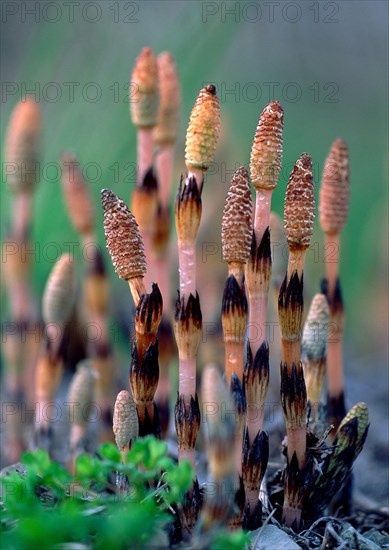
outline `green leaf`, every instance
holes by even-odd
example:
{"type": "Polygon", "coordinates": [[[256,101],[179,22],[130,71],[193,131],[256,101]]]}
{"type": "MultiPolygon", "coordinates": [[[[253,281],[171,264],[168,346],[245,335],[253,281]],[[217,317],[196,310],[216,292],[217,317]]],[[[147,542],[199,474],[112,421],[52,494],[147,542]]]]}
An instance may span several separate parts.
{"type": "Polygon", "coordinates": [[[109,442],[104,442],[100,447],[98,451],[98,452],[102,457],[115,463],[120,464],[121,461],[121,457],[120,452],[116,446],[113,443],[109,442]]]}
{"type": "Polygon", "coordinates": [[[185,492],[190,488],[194,475],[194,473],[191,464],[186,460],[178,465],[174,465],[169,469],[167,471],[165,478],[169,485],[170,490],[168,498],[169,502],[172,502],[180,500],[185,492]]]}
{"type": "Polygon", "coordinates": [[[238,530],[231,533],[221,532],[216,535],[210,547],[211,550],[242,550],[248,546],[249,540],[249,535],[241,530],[238,530]]]}

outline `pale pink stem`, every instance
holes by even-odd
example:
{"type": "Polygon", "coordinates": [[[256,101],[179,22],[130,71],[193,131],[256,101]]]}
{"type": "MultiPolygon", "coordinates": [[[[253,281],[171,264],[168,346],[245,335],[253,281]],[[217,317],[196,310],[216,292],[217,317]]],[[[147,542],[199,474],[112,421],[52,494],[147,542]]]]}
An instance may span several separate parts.
{"type": "Polygon", "coordinates": [[[249,296],[249,308],[250,312],[249,329],[249,335],[250,345],[253,357],[254,358],[261,344],[266,338],[266,326],[268,293],[266,292],[255,295],[249,296]]]}
{"type": "Polygon", "coordinates": [[[183,394],[185,398],[186,405],[189,406],[191,395],[194,399],[196,392],[196,357],[189,358],[179,358],[179,395],[183,394]]]}
{"type": "MultiPolygon", "coordinates": [[[[24,271],[22,276],[8,280],[8,291],[10,303],[10,309],[14,321],[28,320],[34,317],[35,310],[33,300],[31,294],[27,269],[23,267],[24,271]]],[[[19,261],[23,264],[27,264],[27,268],[29,267],[28,262],[28,256],[31,252],[28,248],[27,235],[26,233],[31,212],[31,194],[23,192],[16,198],[14,213],[15,218],[14,220],[15,224],[12,236],[17,241],[13,244],[17,246],[17,253],[19,256],[19,261]]]]}
{"type": "Polygon", "coordinates": [[[16,195],[14,203],[13,214],[13,235],[19,238],[24,240],[26,236],[26,232],[28,231],[32,212],[32,196],[31,192],[27,191],[22,191],[16,195]]]}
{"type": "MultiPolygon", "coordinates": [[[[264,291],[253,295],[249,295],[249,340],[253,358],[255,358],[256,354],[262,343],[266,338],[267,303],[268,301],[268,283],[264,291]]],[[[271,206],[272,190],[264,190],[260,189],[256,191],[256,198],[254,222],[254,230],[257,247],[260,244],[264,234],[270,223],[270,212],[271,206]]],[[[252,443],[258,432],[263,429],[264,419],[264,403],[258,403],[260,411],[248,425],[249,435],[249,439],[252,443]]]]}
{"type": "MultiPolygon", "coordinates": [[[[330,322],[327,354],[328,392],[330,396],[338,396],[342,394],[344,386],[343,376],[343,351],[342,332],[338,328],[334,326],[334,322],[330,314],[330,322]]],[[[340,243],[340,234],[334,234],[330,235],[325,234],[325,248],[326,252],[325,257],[329,297],[331,301],[334,295],[339,269],[340,243]]]]}
{"type": "Polygon", "coordinates": [[[178,452],[179,458],[179,462],[181,462],[185,459],[189,461],[192,466],[194,472],[195,470],[195,453],[194,449],[180,449],[179,447],[178,452]]]}
{"type": "Polygon", "coordinates": [[[30,327],[32,332],[26,335],[26,340],[24,348],[24,358],[25,364],[23,376],[24,380],[25,397],[28,409],[30,410],[35,398],[35,370],[41,347],[41,340],[42,338],[41,327],[38,321],[34,320],[34,324],[30,327]]]}
{"type": "Polygon", "coordinates": [[[107,321],[105,315],[97,314],[94,315],[90,314],[88,321],[91,325],[90,336],[87,343],[89,348],[88,351],[91,352],[97,344],[103,345],[108,343],[109,340],[108,335],[107,321]]]}
{"type": "Polygon", "coordinates": [[[48,405],[53,401],[45,399],[37,399],[35,405],[35,423],[36,427],[43,426],[49,427],[50,423],[50,418],[48,412],[48,405]]]}
{"type": "Polygon", "coordinates": [[[337,397],[341,395],[344,387],[343,372],[343,354],[342,335],[335,335],[329,338],[328,345],[327,354],[328,392],[330,396],[337,397]]]}
{"type": "MultiPolygon", "coordinates": [[[[185,243],[178,241],[179,268],[180,290],[180,296],[187,300],[191,293],[195,298],[196,294],[196,242],[185,243]]],[[[196,393],[196,358],[197,352],[193,357],[179,357],[179,394],[184,396],[185,404],[186,408],[190,406],[190,397],[195,397],[196,393]]],[[[183,450],[179,449],[179,460],[182,461],[185,457],[189,460],[195,470],[195,449],[183,450]]],[[[194,175],[200,192],[202,188],[203,176],[203,171],[189,171],[188,178],[194,175]]]]}
{"type": "Polygon", "coordinates": [[[86,433],[87,427],[86,425],[75,424],[71,424],[70,435],[69,440],[71,449],[74,449],[79,441],[84,437],[86,433]]]}
{"type": "Polygon", "coordinates": [[[81,242],[83,247],[82,252],[83,260],[86,262],[91,261],[94,256],[95,251],[100,249],[99,243],[97,241],[93,233],[89,233],[81,235],[81,242]]]}
{"type": "Polygon", "coordinates": [[[226,376],[227,384],[230,384],[233,372],[237,375],[241,381],[243,380],[244,360],[244,342],[226,342],[225,347],[225,364],[226,376]]]}
{"type": "Polygon", "coordinates": [[[266,230],[269,225],[271,204],[272,190],[264,190],[260,189],[256,191],[255,217],[254,218],[254,229],[256,241],[258,247],[266,230]]]}
{"type": "Polygon", "coordinates": [[[255,403],[253,404],[247,403],[247,420],[246,420],[249,436],[249,441],[250,445],[252,445],[256,436],[257,436],[258,432],[263,430],[264,422],[264,403],[255,403]],[[249,412],[252,407],[254,411],[251,413],[249,412]]]}
{"type": "Polygon", "coordinates": [[[11,373],[7,373],[7,376],[4,382],[5,388],[9,395],[14,395],[14,394],[23,390],[23,386],[21,378],[20,373],[10,372],[11,373]]]}
{"type": "Polygon", "coordinates": [[[325,260],[329,294],[330,298],[332,297],[335,289],[336,283],[338,277],[339,267],[340,245],[340,234],[334,234],[330,235],[326,234],[325,237],[325,260]]]}
{"type": "Polygon", "coordinates": [[[283,509],[283,516],[284,522],[287,527],[291,527],[296,520],[297,525],[300,525],[301,517],[301,509],[293,508],[284,506],[283,509]]]}
{"type": "Polygon", "coordinates": [[[28,281],[19,281],[11,285],[9,289],[10,308],[12,312],[13,320],[17,322],[23,320],[27,320],[31,318],[33,314],[33,305],[31,301],[30,289],[29,288],[28,281]]]}
{"type": "Polygon", "coordinates": [[[179,260],[179,268],[180,290],[180,295],[188,298],[191,293],[195,298],[196,294],[196,252],[195,243],[182,243],[178,242],[179,260]]]}
{"type": "Polygon", "coordinates": [[[17,330],[16,333],[8,334],[4,334],[3,349],[3,357],[5,361],[6,370],[4,383],[7,391],[10,395],[23,391],[23,385],[22,381],[23,377],[24,361],[24,350],[23,350],[21,333],[17,330]]]}
{"type": "Polygon", "coordinates": [[[173,179],[174,151],[174,145],[172,144],[162,145],[159,151],[156,160],[159,188],[159,195],[160,201],[163,207],[168,207],[170,203],[172,181],[173,179]]]}
{"type": "Polygon", "coordinates": [[[161,369],[157,389],[155,395],[155,402],[161,402],[168,401],[170,397],[171,391],[172,390],[171,385],[169,372],[165,371],[166,370],[161,369]]]}
{"type": "Polygon", "coordinates": [[[191,177],[195,177],[199,190],[201,191],[203,183],[204,176],[204,172],[202,170],[196,169],[190,169],[192,170],[188,171],[188,179],[191,177]]]}
{"type": "Polygon", "coordinates": [[[139,183],[142,183],[145,175],[148,170],[152,167],[153,163],[153,128],[138,128],[137,137],[137,142],[138,180],[139,183]]]}
{"type": "Polygon", "coordinates": [[[253,515],[257,504],[259,499],[259,490],[250,490],[249,492],[248,490],[246,495],[250,506],[250,514],[253,515]]]}
{"type": "Polygon", "coordinates": [[[300,471],[305,465],[306,459],[305,455],[306,451],[306,426],[299,428],[287,428],[288,452],[288,457],[289,463],[292,459],[295,452],[296,454],[299,469],[300,471]]]}

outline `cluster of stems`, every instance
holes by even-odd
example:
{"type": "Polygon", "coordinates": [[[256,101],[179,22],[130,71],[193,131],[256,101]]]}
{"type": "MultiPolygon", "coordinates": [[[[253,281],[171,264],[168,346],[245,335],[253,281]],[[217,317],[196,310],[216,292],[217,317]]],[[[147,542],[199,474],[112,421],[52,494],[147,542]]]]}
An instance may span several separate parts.
{"type": "MultiPolygon", "coordinates": [[[[259,497],[269,458],[269,436],[264,430],[264,411],[269,382],[269,345],[266,339],[267,305],[272,276],[272,243],[282,254],[281,221],[270,215],[272,194],[281,172],[283,139],[283,109],[278,101],[271,101],[261,113],[250,154],[250,177],[243,165],[234,173],[225,203],[222,226],[222,251],[229,270],[223,293],[221,317],[225,355],[224,378],[213,364],[206,365],[201,383],[209,477],[205,503],[196,478],[185,496],[181,523],[191,534],[199,517],[198,534],[207,535],[216,526],[256,528],[262,523],[262,504],[259,497]],[[255,207],[251,199],[250,179],[255,191],[255,207]]],[[[282,521],[296,530],[324,510],[349,475],[354,461],[362,449],[369,428],[367,406],[360,402],[344,417],[342,346],[344,315],[338,272],[340,234],[347,218],[349,195],[349,166],[347,145],[340,138],[333,143],[324,168],[320,197],[320,223],[325,235],[325,247],[335,253],[327,263],[322,293],[314,296],[303,331],[303,277],[306,253],[312,237],[315,209],[311,156],[304,152],[295,163],[285,191],[284,225],[289,254],[286,267],[278,258],[273,264],[273,288],[278,294],[278,310],[281,338],[280,393],[287,434],[287,463],[283,473],[284,491],[282,521]],[[330,421],[335,424],[334,446],[329,448],[319,442],[312,452],[307,442],[326,438],[326,430],[307,433],[307,418],[317,420],[326,368],[328,375],[328,405],[330,421]],[[317,457],[318,469],[311,467],[314,452],[317,457]],[[333,329],[328,340],[328,325],[333,329]]],[[[116,273],[128,282],[135,308],[135,330],[129,374],[129,389],[118,393],[113,412],[113,433],[123,464],[135,438],[151,434],[161,438],[160,403],[166,432],[171,389],[168,366],[174,353],[171,322],[169,246],[171,217],[170,202],[174,155],[179,126],[180,88],[173,57],[165,51],[157,58],[149,47],[141,50],[131,77],[136,97],[131,99],[131,118],[137,129],[137,183],[132,195],[132,212],[112,191],[102,189],[105,240],[116,273]],[[153,281],[158,274],[160,287],[153,281]]],[[[178,244],[179,284],[173,324],[179,359],[178,395],[174,411],[179,460],[187,459],[195,471],[195,448],[200,426],[200,409],[197,391],[197,354],[202,332],[202,316],[196,278],[196,247],[202,212],[202,193],[205,174],[213,160],[220,131],[220,108],[214,85],[201,88],[190,116],[185,145],[186,175],[181,177],[174,210],[178,244]]],[[[41,114],[35,102],[29,99],[16,107],[8,130],[5,157],[16,168],[7,181],[14,194],[12,228],[6,247],[17,246],[17,252],[7,256],[5,271],[12,317],[20,329],[6,341],[5,352],[8,365],[7,388],[13,400],[24,400],[26,356],[33,356],[28,342],[18,347],[20,332],[34,319],[34,307],[29,286],[30,267],[22,253],[29,239],[33,188],[38,178],[37,161],[41,114]]],[[[99,327],[99,338],[87,351],[89,359],[79,365],[68,390],[68,402],[77,404],[71,417],[69,469],[74,472],[77,455],[89,450],[87,434],[89,404],[96,399],[103,415],[103,440],[110,437],[114,371],[108,336],[109,289],[103,258],[95,245],[95,252],[86,269],[83,291],[87,319],[99,327]]],[[[64,367],[64,331],[72,314],[76,288],[73,258],[65,253],[54,266],[44,291],[42,307],[46,338],[34,372],[35,404],[34,444],[53,453],[53,434],[46,407],[55,399],[64,367]]],[[[94,211],[86,183],[75,157],[67,152],[62,156],[63,190],[69,216],[85,248],[96,243],[94,211]]],[[[17,439],[11,446],[19,456],[23,446],[20,426],[10,425],[17,439]]],[[[128,494],[129,480],[118,474],[118,493],[128,494]]]]}

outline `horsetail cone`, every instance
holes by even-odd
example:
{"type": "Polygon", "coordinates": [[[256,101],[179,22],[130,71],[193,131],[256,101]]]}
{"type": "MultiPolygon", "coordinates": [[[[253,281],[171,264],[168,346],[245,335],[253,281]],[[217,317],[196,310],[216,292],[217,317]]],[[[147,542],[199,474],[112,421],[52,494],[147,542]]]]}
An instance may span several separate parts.
{"type": "Polygon", "coordinates": [[[336,139],[332,145],[324,166],[319,197],[319,218],[321,227],[324,232],[328,234],[339,234],[342,230],[347,218],[349,206],[349,157],[348,148],[345,142],[341,139],[336,139]]]}
{"type": "Polygon", "coordinates": [[[369,425],[369,421],[368,408],[366,404],[361,402],[352,407],[342,421],[338,429],[336,436],[336,443],[339,447],[339,453],[342,449],[342,447],[347,446],[347,437],[343,437],[343,432],[347,432],[347,426],[349,423],[357,421],[356,452],[356,457],[361,452],[366,438],[369,425]]]}
{"type": "Polygon", "coordinates": [[[106,238],[106,244],[115,270],[119,277],[128,281],[137,278],[143,278],[146,272],[146,260],[143,242],[137,223],[131,212],[122,200],[109,190],[103,189],[101,193],[102,200],[102,204],[104,211],[104,230],[106,238]]]}
{"type": "Polygon", "coordinates": [[[279,101],[272,101],[266,106],[261,114],[255,134],[250,157],[250,174],[252,183],[256,190],[272,190],[276,187],[282,164],[283,138],[282,139],[283,125],[283,110],[279,101]]]}
{"type": "Polygon", "coordinates": [[[329,308],[327,300],[324,294],[317,293],[313,298],[310,307],[304,327],[302,338],[302,355],[309,360],[317,361],[324,360],[326,356],[328,330],[329,316],[329,308]]]}
{"type": "Polygon", "coordinates": [[[188,171],[197,170],[206,171],[209,167],[214,157],[220,132],[220,108],[215,86],[208,85],[200,91],[191,113],[186,136],[185,159],[185,163],[188,171]]]}
{"type": "Polygon", "coordinates": [[[289,250],[303,250],[309,247],[312,235],[315,216],[315,202],[312,172],[312,160],[309,154],[303,153],[297,161],[289,178],[286,191],[284,207],[284,220],[285,234],[288,242],[289,250]]]}
{"type": "Polygon", "coordinates": [[[71,382],[68,393],[68,399],[69,403],[74,404],[74,412],[70,419],[71,423],[83,426],[87,424],[88,419],[90,412],[90,406],[94,399],[94,388],[96,375],[92,369],[88,360],[80,362],[77,366],[77,370],[71,382]]]}
{"type": "Polygon", "coordinates": [[[154,141],[160,145],[172,144],[176,142],[179,128],[181,100],[180,86],[176,66],[172,55],[168,52],[163,52],[157,57],[160,92],[160,98],[158,116],[158,123],[154,130],[154,141]]]}
{"type": "Polygon", "coordinates": [[[157,60],[151,48],[145,47],[142,50],[136,61],[131,78],[130,95],[130,107],[133,124],[139,128],[151,128],[157,125],[158,118],[159,96],[158,69],[157,60]]]}
{"type": "Polygon", "coordinates": [[[93,232],[94,226],[94,209],[90,194],[85,180],[80,169],[79,163],[73,154],[67,152],[62,155],[61,161],[62,165],[62,184],[63,192],[69,215],[72,223],[77,232],[82,235],[89,235],[93,232]]]}
{"type": "Polygon", "coordinates": [[[324,380],[326,360],[328,332],[329,318],[329,308],[327,300],[324,294],[316,294],[312,300],[306,321],[304,326],[302,338],[302,360],[308,400],[311,402],[311,405],[319,403],[324,380]]]}
{"type": "Polygon", "coordinates": [[[222,248],[224,260],[229,264],[239,264],[243,265],[247,263],[250,254],[253,228],[252,217],[252,212],[253,208],[252,204],[248,172],[242,165],[235,173],[231,181],[230,188],[228,192],[224,209],[222,223],[222,248]]]}
{"type": "Polygon", "coordinates": [[[27,98],[19,102],[13,111],[7,132],[5,147],[5,160],[6,164],[10,169],[7,174],[6,181],[12,191],[16,192],[28,191],[32,191],[39,178],[39,153],[41,130],[41,111],[39,105],[31,98],[27,98]]]}
{"type": "Polygon", "coordinates": [[[64,254],[57,262],[51,272],[46,285],[43,296],[42,309],[44,322],[47,324],[61,324],[66,323],[69,319],[72,311],[75,294],[75,272],[74,261],[70,254],[64,254]]]}
{"type": "Polygon", "coordinates": [[[115,402],[113,418],[113,430],[115,437],[116,444],[121,451],[129,448],[132,442],[138,437],[139,431],[139,426],[135,403],[130,393],[126,390],[122,390],[118,395],[115,402]]]}

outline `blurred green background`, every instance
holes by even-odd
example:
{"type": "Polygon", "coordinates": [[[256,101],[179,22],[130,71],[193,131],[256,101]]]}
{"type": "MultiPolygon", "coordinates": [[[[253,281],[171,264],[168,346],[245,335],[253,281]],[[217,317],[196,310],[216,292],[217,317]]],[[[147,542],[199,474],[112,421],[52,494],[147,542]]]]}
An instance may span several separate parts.
{"type": "MultiPolygon", "coordinates": [[[[183,157],[186,123],[195,98],[203,83],[212,82],[218,87],[224,124],[223,139],[214,168],[207,177],[204,209],[217,208],[204,240],[219,239],[222,206],[231,173],[237,163],[248,165],[251,143],[261,109],[272,99],[280,100],[285,110],[284,169],[273,199],[274,209],[281,214],[286,182],[293,163],[304,150],[313,156],[316,188],[318,192],[323,163],[333,139],[340,135],[349,143],[351,158],[351,200],[349,220],[342,237],[341,275],[348,317],[346,341],[349,356],[362,358],[375,351],[385,358],[386,349],[388,300],[387,287],[387,231],[388,89],[387,72],[388,50],[387,3],[382,1],[292,2],[231,2],[167,1],[107,2],[2,2],[1,71],[2,75],[1,138],[3,145],[7,125],[12,109],[27,91],[35,90],[43,111],[44,125],[41,180],[35,195],[33,236],[42,253],[34,268],[34,287],[40,296],[52,264],[47,256],[56,252],[44,247],[49,243],[78,242],[64,207],[56,163],[60,152],[69,148],[75,151],[83,165],[87,165],[98,218],[100,240],[103,245],[99,192],[102,187],[110,188],[127,201],[135,181],[136,133],[129,116],[128,82],[136,57],[143,46],[150,45],[156,53],[167,49],[175,56],[181,80],[183,101],[181,129],[177,152],[175,189],[184,166],[183,157]]],[[[310,254],[306,277],[308,298],[316,291],[325,268],[321,234],[316,222],[315,240],[319,255],[310,254]]],[[[9,220],[10,197],[3,176],[1,191],[1,229],[3,239],[9,220]]],[[[127,292],[108,263],[117,294],[127,292]]],[[[6,297],[2,294],[3,320],[6,314],[6,297]]]]}

